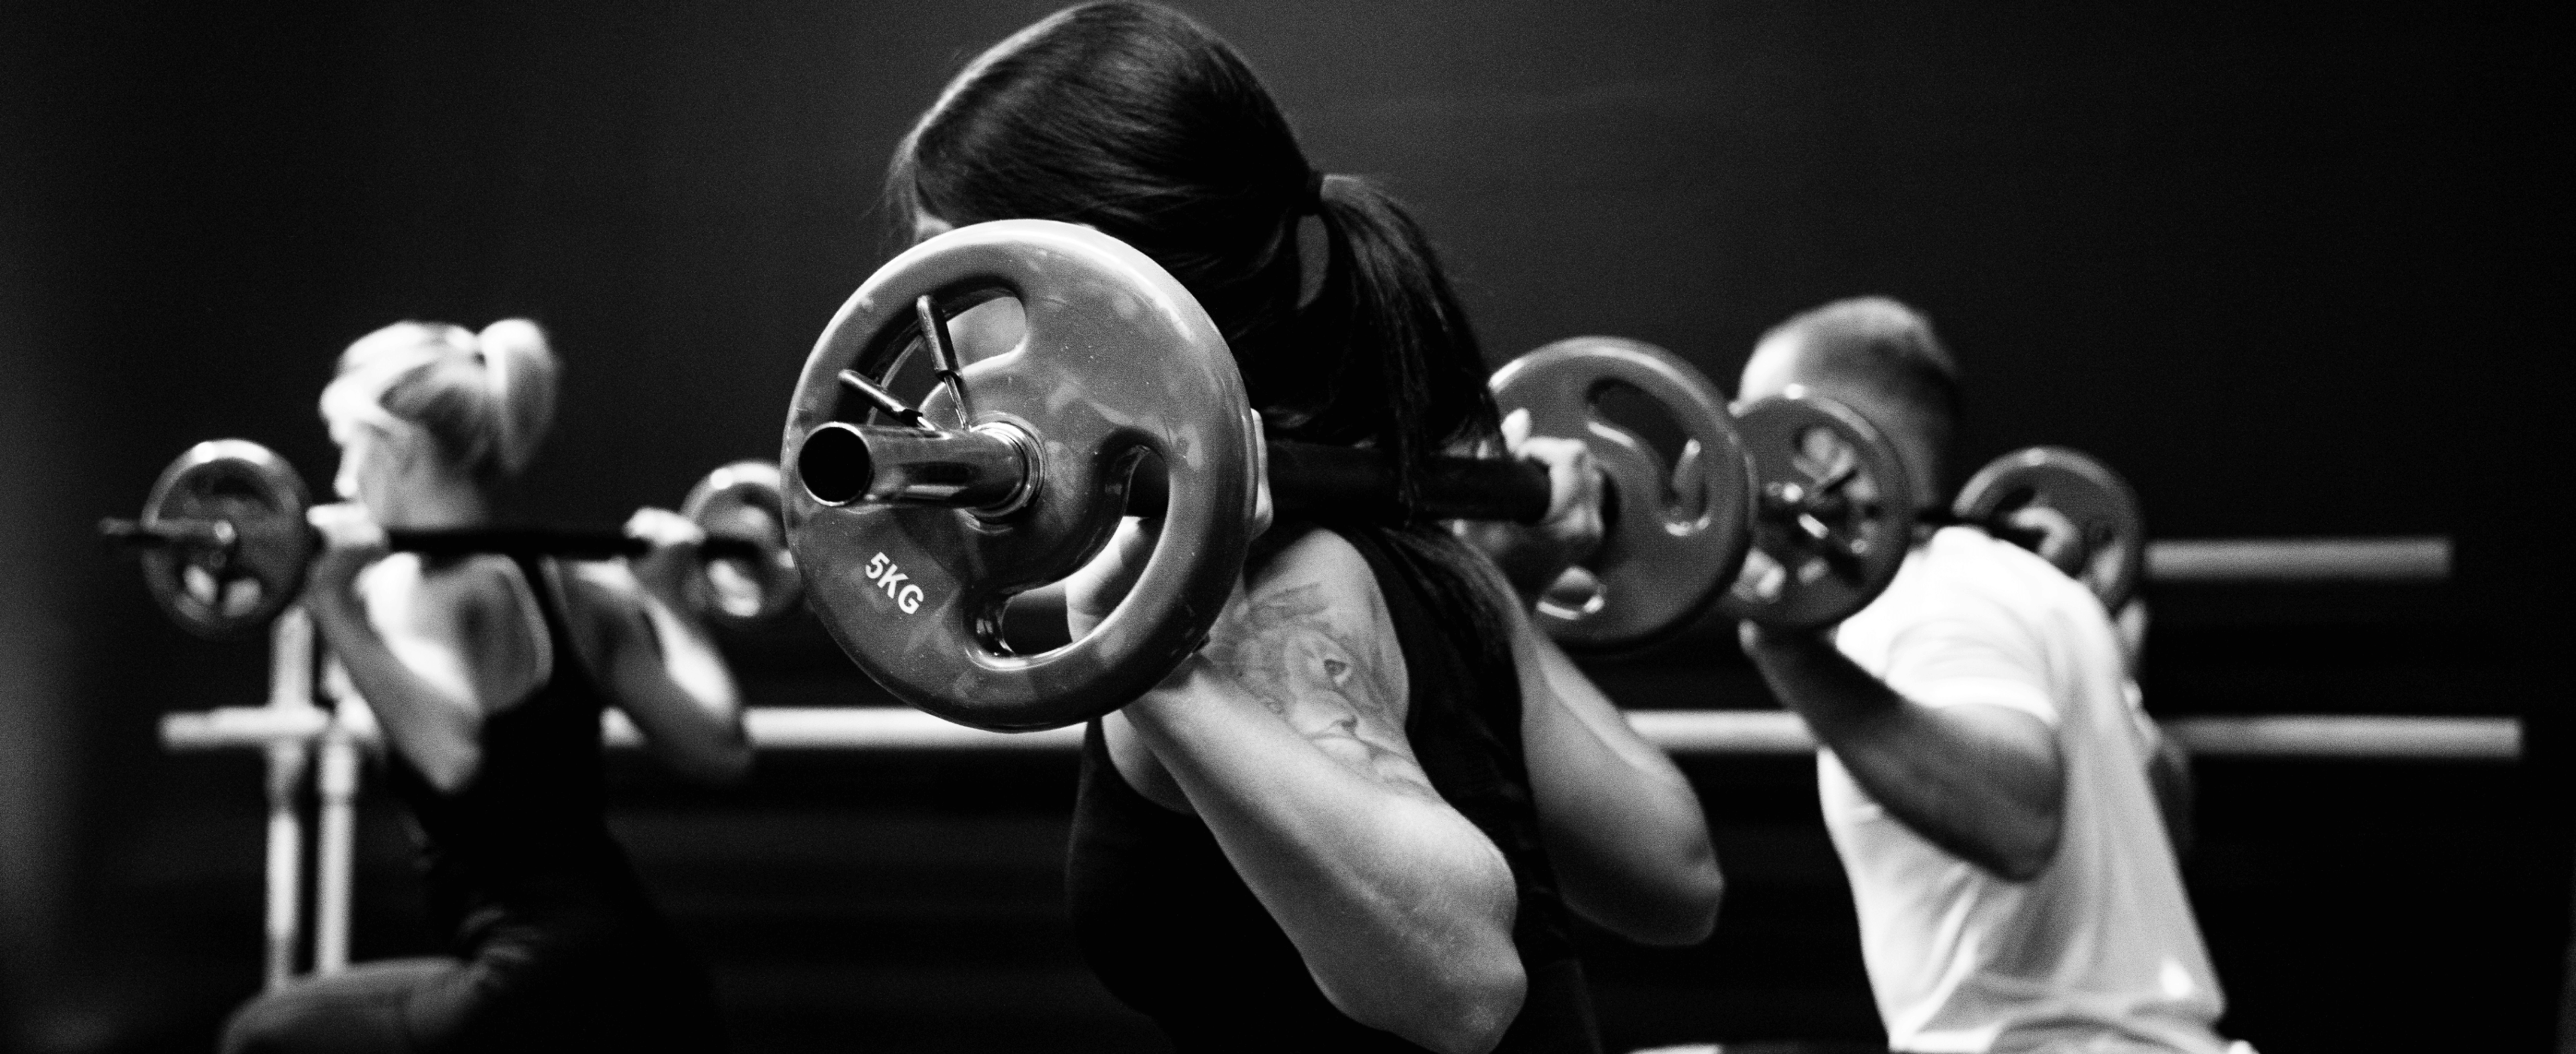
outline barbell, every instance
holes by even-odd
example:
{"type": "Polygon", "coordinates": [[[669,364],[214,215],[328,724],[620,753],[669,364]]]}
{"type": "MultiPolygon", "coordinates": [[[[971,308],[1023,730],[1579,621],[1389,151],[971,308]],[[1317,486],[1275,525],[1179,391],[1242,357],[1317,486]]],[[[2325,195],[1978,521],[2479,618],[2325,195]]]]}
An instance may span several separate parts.
{"type": "MultiPolygon", "coordinates": [[[[1111,711],[1147,691],[1202,643],[1243,569],[1255,521],[1256,479],[1267,479],[1279,509],[1318,518],[1538,520],[1548,505],[1544,468],[1502,458],[1434,458],[1402,489],[1382,452],[1266,441],[1223,337],[1182,285],[1136,249],[1084,226],[1012,219],[959,228],[917,244],[869,277],[822,333],[801,374],[781,443],[787,532],[818,614],[846,654],[899,700],[961,724],[1002,731],[1060,727],[1111,711]],[[1064,579],[1095,554],[1139,501],[1159,510],[1163,530],[1133,589],[1089,634],[1062,646],[1023,654],[1003,638],[1003,611],[1012,596],[1064,579]],[[1001,296],[1021,303],[1024,334],[1015,346],[967,363],[947,333],[950,318],[1001,296]],[[914,352],[927,352],[937,383],[913,406],[888,386],[914,352]]],[[[1506,366],[1491,379],[1502,410],[1529,409],[1534,434],[1584,439],[1598,455],[1608,493],[1602,548],[1540,604],[1540,621],[1557,638],[1594,649],[1632,645],[1678,628],[1716,602],[1731,615],[1789,627],[1826,625],[1866,605],[1901,563],[1916,514],[1895,452],[1858,413],[1800,391],[1760,402],[1737,418],[1700,374],[1671,354],[1634,341],[1583,338],[1547,346],[1506,366]],[[1621,386],[1643,394],[1687,437],[1671,459],[1602,412],[1602,395],[1621,386]],[[1734,571],[1756,549],[1780,573],[1739,584],[1734,571]]]]}
{"type": "MultiPolygon", "coordinates": [[[[103,536],[139,549],[146,583],[157,605],[178,625],[205,639],[236,640],[264,626],[297,598],[321,539],[304,517],[310,499],[301,478],[281,456],[253,441],[230,439],[199,443],[174,460],[157,479],[137,519],[106,518],[98,525],[103,536]]],[[[778,469],[767,462],[747,461],[724,465],[696,483],[679,511],[706,533],[701,560],[687,582],[684,602],[707,618],[739,628],[765,621],[787,610],[801,597],[802,583],[784,536],[778,469]]],[[[387,530],[389,549],[431,555],[494,553],[597,559],[645,555],[650,543],[619,530],[542,527],[387,530]]]]}

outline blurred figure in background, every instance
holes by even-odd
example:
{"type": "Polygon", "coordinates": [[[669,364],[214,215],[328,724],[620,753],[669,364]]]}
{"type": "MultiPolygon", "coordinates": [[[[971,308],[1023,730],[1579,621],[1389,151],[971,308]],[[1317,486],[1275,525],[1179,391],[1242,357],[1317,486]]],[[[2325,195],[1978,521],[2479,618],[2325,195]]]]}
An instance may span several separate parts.
{"type": "Polygon", "coordinates": [[[558,368],[541,331],[516,318],[475,333],[453,325],[400,322],[350,346],[320,405],[343,455],[335,486],[344,502],[309,512],[326,543],[311,569],[303,601],[327,645],[384,730],[387,774],[421,842],[434,925],[450,939],[448,955],[363,964],[336,975],[306,977],[244,1005],[225,1030],[226,1052],[719,1050],[723,1036],[706,977],[647,896],[604,823],[601,756],[601,710],[613,705],[627,712],[663,761],[693,778],[738,779],[752,762],[733,682],[704,628],[677,598],[700,539],[694,526],[675,514],[645,509],[628,528],[656,546],[630,565],[487,555],[439,558],[387,553],[386,529],[472,528],[492,521],[502,485],[526,466],[550,423],[558,368]]]}
{"type": "MultiPolygon", "coordinates": [[[[1818,778],[1824,818],[1848,874],[1861,925],[1864,958],[1892,1049],[1921,1052],[2047,1051],[2220,1053],[2230,1047],[2211,1030],[2225,1005],[2178,872],[2167,813],[2179,814],[2187,778],[2180,757],[2145,716],[2131,672],[2132,648],[2092,592],[2038,555],[1969,525],[1923,529],[1888,590],[1838,627],[1806,633],[1742,625],[1741,642],[1779,698],[1803,716],[1820,742],[1818,778]]],[[[1743,370],[1738,398],[1747,403],[1800,387],[1858,411],[1895,445],[1920,508],[1946,508],[1948,459],[1961,405],[1957,365],[1921,316],[1893,300],[1866,298],[1833,303],[1788,320],[1763,338],[1743,370]]]]}

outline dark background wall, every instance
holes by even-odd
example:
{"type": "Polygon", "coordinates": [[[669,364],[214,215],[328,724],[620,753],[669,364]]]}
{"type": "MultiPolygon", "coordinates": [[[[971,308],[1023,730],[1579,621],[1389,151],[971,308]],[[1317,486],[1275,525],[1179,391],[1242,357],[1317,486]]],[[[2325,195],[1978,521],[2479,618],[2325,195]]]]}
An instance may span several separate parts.
{"type": "MultiPolygon", "coordinates": [[[[1260,68],[1322,167],[1388,178],[1438,235],[1496,356],[1585,331],[1637,336],[1684,353],[1727,384],[1755,336],[1788,313],[1843,294],[1888,292],[1930,311],[1971,372],[1970,461],[2043,440],[2094,450],[2131,476],[2160,535],[2450,533],[2460,544],[2460,581],[2434,590],[2161,594],[2150,693],[2159,711],[2531,713],[2540,751],[2559,750],[2566,566],[2553,498],[2565,486],[2566,132],[2567,38],[2542,9],[1938,9],[1897,4],[1208,3],[1190,5],[1260,68]]],[[[873,197],[891,144],[962,60],[1050,5],[365,3],[332,5],[10,5],[0,11],[0,778],[0,1022],[27,1049],[194,1049],[255,980],[257,781],[249,758],[168,758],[153,746],[158,713],[258,700],[263,656],[185,640],[87,533],[95,516],[128,511],[170,455],[215,435],[270,443],[323,485],[331,452],[312,405],[339,347],[388,320],[538,317],[569,364],[558,432],[526,487],[531,514],[597,522],[662,501],[721,460],[770,454],[794,371],[823,320],[885,254],[873,197]]],[[[848,757],[775,760],[752,787],[709,798],[621,768],[621,825],[710,954],[750,1046],[1135,1041],[1141,1035],[1064,949],[1052,902],[1068,769],[1059,763],[848,757]]],[[[2550,769],[2205,764],[2206,849],[2190,876],[2237,1007],[2228,1025],[2274,1051],[2400,1039],[2538,1044],[2565,924],[2568,815],[2550,769]]],[[[1806,762],[1695,764],[1737,883],[1726,926],[1708,949],[1647,955],[1595,941],[1615,1040],[1873,1035],[1839,878],[1817,829],[1806,762]]],[[[1601,675],[1632,705],[1766,705],[1715,631],[1601,675]]],[[[755,703],[869,701],[868,691],[809,626],[736,645],[755,703]]],[[[361,955],[424,948],[390,821],[371,818],[361,955]]]]}

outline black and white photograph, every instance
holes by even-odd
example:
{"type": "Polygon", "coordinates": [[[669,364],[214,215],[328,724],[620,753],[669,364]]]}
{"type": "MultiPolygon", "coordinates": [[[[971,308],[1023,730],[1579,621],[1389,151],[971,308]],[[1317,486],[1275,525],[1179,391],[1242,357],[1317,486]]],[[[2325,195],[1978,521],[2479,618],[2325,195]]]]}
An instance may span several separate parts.
{"type": "Polygon", "coordinates": [[[2061,5],[1519,0],[344,0],[331,4],[0,0],[0,1054],[468,1054],[472,1052],[1604,1054],[2576,1054],[2576,529],[2560,494],[2575,481],[2570,31],[2542,5],[2061,5]]]}

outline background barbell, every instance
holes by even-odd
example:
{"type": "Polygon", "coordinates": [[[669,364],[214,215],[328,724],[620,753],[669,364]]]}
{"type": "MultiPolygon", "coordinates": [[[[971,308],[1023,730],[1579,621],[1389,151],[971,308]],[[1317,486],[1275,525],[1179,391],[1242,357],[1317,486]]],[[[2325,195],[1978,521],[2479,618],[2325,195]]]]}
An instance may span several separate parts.
{"type": "MultiPolygon", "coordinates": [[[[97,530],[112,543],[139,551],[144,580],[156,603],[174,623],[207,640],[234,640],[259,630],[298,600],[308,565],[323,542],[305,518],[310,498],[299,474],[277,453],[247,440],[229,439],[196,443],[168,464],[149,491],[139,519],[102,518],[97,530]]],[[[745,629],[785,614],[802,596],[802,580],[784,540],[778,469],[766,461],[740,461],[721,466],[693,483],[678,511],[703,533],[697,565],[683,586],[685,603],[714,622],[745,629]]],[[[496,524],[469,528],[385,530],[387,549],[438,557],[478,554],[533,555],[585,560],[644,556],[652,543],[618,528],[576,528],[496,524]]]]}

